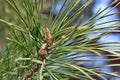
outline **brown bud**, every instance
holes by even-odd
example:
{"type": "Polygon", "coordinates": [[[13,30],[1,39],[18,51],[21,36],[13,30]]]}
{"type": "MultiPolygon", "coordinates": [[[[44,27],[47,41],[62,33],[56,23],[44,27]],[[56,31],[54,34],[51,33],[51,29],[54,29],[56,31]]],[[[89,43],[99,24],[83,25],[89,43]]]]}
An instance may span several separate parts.
{"type": "Polygon", "coordinates": [[[38,55],[42,58],[42,60],[46,58],[48,54],[47,53],[47,44],[45,43],[40,47],[42,48],[38,51],[38,55]]]}
{"type": "Polygon", "coordinates": [[[39,70],[40,64],[38,64],[36,63],[33,68],[33,72],[35,73],[39,70]]]}
{"type": "Polygon", "coordinates": [[[52,39],[50,31],[47,27],[46,30],[46,42],[49,43],[53,40],[52,39]]]}
{"type": "Polygon", "coordinates": [[[33,71],[31,69],[26,75],[24,79],[24,80],[28,80],[26,79],[31,78],[32,74],[33,76],[33,71]]]}
{"type": "Polygon", "coordinates": [[[53,47],[54,43],[54,39],[52,37],[49,29],[47,27],[46,30],[46,39],[45,40],[49,48],[50,46],[50,48],[53,47]]]}

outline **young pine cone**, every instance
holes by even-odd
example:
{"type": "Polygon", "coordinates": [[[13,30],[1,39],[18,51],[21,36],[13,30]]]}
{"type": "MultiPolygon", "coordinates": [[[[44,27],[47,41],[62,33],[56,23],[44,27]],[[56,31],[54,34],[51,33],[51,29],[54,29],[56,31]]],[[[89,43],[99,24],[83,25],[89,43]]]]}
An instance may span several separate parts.
{"type": "Polygon", "coordinates": [[[40,56],[42,60],[46,59],[47,55],[48,55],[47,48],[47,44],[45,42],[41,47],[41,48],[38,52],[39,57],[40,56]]]}

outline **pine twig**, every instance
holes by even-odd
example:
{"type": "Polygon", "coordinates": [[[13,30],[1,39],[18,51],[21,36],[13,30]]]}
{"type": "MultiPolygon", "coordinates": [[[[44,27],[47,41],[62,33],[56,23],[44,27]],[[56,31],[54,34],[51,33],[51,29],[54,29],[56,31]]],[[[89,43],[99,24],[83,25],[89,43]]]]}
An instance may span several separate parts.
{"type": "MultiPolygon", "coordinates": [[[[46,58],[48,55],[48,51],[53,47],[54,43],[53,38],[52,39],[50,31],[47,27],[45,31],[46,31],[46,35],[45,44],[44,42],[38,52],[39,60],[41,60],[43,62],[46,58]]],[[[27,80],[32,77],[35,73],[37,73],[39,69],[40,69],[42,64],[35,63],[35,64],[31,70],[27,73],[26,73],[24,78],[23,79],[23,80],[27,80]]]]}

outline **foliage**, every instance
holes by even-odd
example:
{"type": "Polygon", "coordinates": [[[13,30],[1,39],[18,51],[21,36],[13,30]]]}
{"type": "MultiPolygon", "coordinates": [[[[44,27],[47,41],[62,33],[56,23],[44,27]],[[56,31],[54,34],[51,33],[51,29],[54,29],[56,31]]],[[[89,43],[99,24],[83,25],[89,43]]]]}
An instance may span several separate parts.
{"type": "MultiPolygon", "coordinates": [[[[1,79],[8,80],[8,79],[13,80],[21,80],[30,69],[32,69],[34,64],[36,63],[41,64],[41,66],[39,70],[36,74],[32,76],[32,80],[69,80],[70,78],[74,78],[82,80],[95,80],[94,76],[96,76],[102,79],[103,80],[107,80],[104,75],[109,75],[113,76],[120,77],[120,76],[115,73],[111,73],[101,72],[100,69],[105,67],[114,66],[120,66],[120,64],[100,65],[102,66],[92,67],[85,67],[84,68],[83,63],[88,61],[93,62],[98,61],[96,60],[82,60],[83,57],[94,56],[115,56],[119,57],[120,53],[119,49],[115,50],[120,46],[115,45],[120,43],[114,43],[116,42],[106,43],[98,43],[97,41],[103,36],[111,32],[120,32],[119,30],[111,30],[111,28],[115,27],[119,27],[119,23],[116,23],[109,26],[105,26],[102,24],[106,24],[111,22],[115,22],[119,21],[119,19],[97,24],[95,22],[104,18],[115,14],[119,14],[119,12],[117,13],[112,14],[108,14],[111,10],[106,13],[103,15],[100,14],[102,13],[108,9],[114,2],[110,4],[111,5],[102,10],[100,9],[87,21],[83,23],[81,23],[85,15],[81,13],[83,12],[87,6],[88,8],[90,3],[91,5],[92,0],[86,0],[86,2],[73,14],[69,17],[70,12],[79,4],[80,0],[72,0],[69,2],[67,7],[63,13],[61,15],[61,10],[63,9],[66,4],[68,0],[64,0],[64,2],[60,10],[55,18],[53,18],[53,13],[54,9],[51,9],[50,14],[48,19],[45,18],[42,13],[44,4],[44,0],[23,0],[23,1],[22,5],[13,0],[5,0],[14,10],[17,14],[18,15],[18,19],[17,23],[11,23],[6,21],[2,19],[0,19],[0,21],[9,25],[11,29],[10,36],[11,37],[7,38],[10,42],[6,45],[6,49],[1,59],[0,60],[0,64],[2,64],[0,67],[0,75],[1,79]],[[48,27],[51,33],[51,35],[54,40],[54,45],[51,50],[49,50],[46,60],[42,61],[41,62],[38,58],[38,52],[41,47],[45,41],[46,35],[44,30],[48,27]],[[101,34],[89,39],[85,37],[88,35],[92,33],[99,33],[101,34]],[[71,26],[70,25],[78,16],[79,18],[78,22],[75,25],[71,26]],[[90,52],[93,54],[84,55],[86,56],[83,56],[79,55],[86,52],[90,52]],[[103,25],[103,27],[101,28],[94,28],[94,27],[99,25],[103,25]],[[106,46],[102,46],[106,44],[112,44],[112,47],[106,46]],[[103,52],[108,52],[108,54],[103,54],[103,52]],[[77,61],[76,58],[80,58],[77,61]],[[78,62],[82,62],[79,65],[78,62]],[[110,48],[114,48],[114,50],[112,49],[110,48]]],[[[107,59],[103,59],[103,61],[112,61],[108,59],[107,59]]],[[[53,0],[53,4],[56,2],[53,0]]],[[[120,58],[115,58],[118,59],[120,58]]]]}

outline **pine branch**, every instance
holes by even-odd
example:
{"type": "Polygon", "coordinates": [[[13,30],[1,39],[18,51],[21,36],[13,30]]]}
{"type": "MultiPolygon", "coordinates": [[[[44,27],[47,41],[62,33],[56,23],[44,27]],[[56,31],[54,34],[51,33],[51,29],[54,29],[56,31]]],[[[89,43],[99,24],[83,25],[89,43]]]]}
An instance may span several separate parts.
{"type": "MultiPolygon", "coordinates": [[[[54,42],[49,29],[47,27],[45,33],[46,31],[46,37],[45,41],[42,45],[38,52],[38,54],[39,60],[43,62],[46,58],[48,55],[49,50],[52,49],[52,48],[54,44],[54,42]]],[[[33,75],[39,71],[39,69],[41,69],[42,64],[35,63],[35,64],[31,70],[26,74],[25,73],[25,78],[24,76],[23,80],[28,80],[30,77],[31,79],[33,75]]]]}

